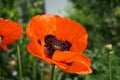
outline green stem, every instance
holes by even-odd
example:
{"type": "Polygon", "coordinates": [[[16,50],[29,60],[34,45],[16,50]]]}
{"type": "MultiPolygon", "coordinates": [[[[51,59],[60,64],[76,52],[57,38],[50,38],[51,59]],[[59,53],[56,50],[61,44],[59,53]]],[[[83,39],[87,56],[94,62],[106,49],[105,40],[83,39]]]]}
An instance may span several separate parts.
{"type": "Polygon", "coordinates": [[[18,59],[19,71],[19,80],[22,80],[22,70],[21,61],[20,48],[18,44],[17,46],[17,51],[18,59]]]}
{"type": "MultiPolygon", "coordinates": [[[[2,75],[1,71],[2,73],[2,68],[0,64],[0,77],[2,77],[1,73],[2,75]]],[[[1,58],[1,54],[0,56],[0,60],[3,60],[1,58]]],[[[1,53],[1,48],[0,51],[1,53]]]]}
{"type": "Polygon", "coordinates": [[[108,62],[109,74],[109,80],[112,80],[112,72],[111,65],[110,54],[108,54],[108,62]]]}
{"type": "Polygon", "coordinates": [[[32,68],[33,76],[33,80],[36,80],[36,61],[37,60],[33,59],[33,68],[32,66],[33,70],[32,68]]]}
{"type": "Polygon", "coordinates": [[[55,65],[52,65],[51,72],[51,79],[49,80],[53,80],[54,78],[54,77],[55,65]]]}

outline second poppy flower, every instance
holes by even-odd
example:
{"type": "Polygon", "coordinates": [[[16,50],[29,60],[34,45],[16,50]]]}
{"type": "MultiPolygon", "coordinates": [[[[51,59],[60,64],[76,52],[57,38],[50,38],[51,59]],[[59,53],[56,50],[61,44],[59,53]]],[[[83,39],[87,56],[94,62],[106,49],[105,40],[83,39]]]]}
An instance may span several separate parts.
{"type": "Polygon", "coordinates": [[[10,20],[5,20],[2,18],[0,18],[0,48],[1,48],[6,51],[8,51],[7,45],[14,43],[22,34],[22,29],[21,25],[17,23],[10,20]]]}

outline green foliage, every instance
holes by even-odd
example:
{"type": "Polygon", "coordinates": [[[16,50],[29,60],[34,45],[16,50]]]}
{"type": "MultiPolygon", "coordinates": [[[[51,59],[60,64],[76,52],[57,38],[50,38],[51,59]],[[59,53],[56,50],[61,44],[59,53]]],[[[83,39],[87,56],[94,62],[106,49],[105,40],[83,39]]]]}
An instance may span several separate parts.
{"type": "Polygon", "coordinates": [[[70,17],[73,19],[77,20],[78,21],[84,25],[88,31],[90,38],[89,36],[90,43],[90,47],[93,46],[98,47],[102,45],[98,45],[95,43],[99,42],[98,43],[100,42],[104,44],[105,43],[112,43],[114,46],[119,47],[120,47],[116,44],[120,42],[118,41],[120,38],[120,37],[118,37],[120,31],[119,26],[119,22],[120,18],[119,9],[120,5],[119,4],[119,0],[115,0],[107,1],[109,0],[101,1],[103,0],[99,1],[93,0],[89,1],[75,0],[77,1],[72,0],[73,4],[75,8],[75,11],[70,13],[70,17]]]}
{"type": "Polygon", "coordinates": [[[84,25],[87,30],[89,36],[88,43],[88,49],[86,52],[88,55],[90,52],[90,57],[92,57],[92,59],[93,65],[92,63],[93,72],[91,75],[87,75],[85,80],[108,80],[109,78],[109,74],[108,61],[107,56],[108,58],[108,52],[104,52],[106,51],[104,46],[109,43],[111,43],[114,51],[111,53],[115,53],[114,54],[110,54],[111,65],[112,71],[112,78],[115,80],[119,80],[120,78],[119,76],[120,70],[118,67],[120,66],[120,58],[119,60],[120,54],[119,55],[120,49],[120,39],[119,35],[120,31],[120,22],[119,24],[120,18],[120,4],[119,6],[120,1],[118,0],[71,0],[71,1],[73,4],[73,10],[68,9],[67,11],[70,11],[68,12],[69,17],[73,19],[78,21],[79,22],[84,25]]]}
{"type": "Polygon", "coordinates": [[[15,43],[11,45],[7,46],[9,47],[9,52],[4,52],[0,47],[0,80],[18,80],[20,79],[19,68],[17,49],[17,45],[19,45],[20,49],[21,60],[22,72],[22,79],[25,80],[45,80],[49,77],[46,76],[49,76],[49,69],[48,65],[47,65],[39,59],[37,59],[29,54],[26,49],[26,47],[29,41],[26,37],[25,32],[27,24],[31,18],[32,17],[38,14],[42,14],[42,10],[41,8],[43,1],[43,0],[11,0],[0,0],[0,16],[1,18],[13,20],[13,21],[21,23],[23,30],[23,34],[21,38],[15,43]]]}
{"type": "Polygon", "coordinates": [[[11,19],[11,20],[23,23],[27,23],[30,19],[31,17],[37,15],[37,14],[41,14],[42,13],[42,9],[39,7],[43,7],[42,6],[43,1],[41,0],[35,0],[37,1],[31,0],[0,0],[0,17],[7,19],[11,19]]]}

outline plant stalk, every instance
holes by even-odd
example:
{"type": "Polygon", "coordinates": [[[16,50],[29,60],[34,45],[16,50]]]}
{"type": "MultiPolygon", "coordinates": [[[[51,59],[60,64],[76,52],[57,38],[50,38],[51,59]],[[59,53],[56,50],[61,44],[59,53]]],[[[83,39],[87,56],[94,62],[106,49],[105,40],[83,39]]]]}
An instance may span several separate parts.
{"type": "Polygon", "coordinates": [[[51,79],[49,80],[53,80],[54,78],[55,66],[53,63],[51,70],[51,79]]]}
{"type": "Polygon", "coordinates": [[[109,80],[112,80],[112,74],[111,63],[110,54],[108,54],[108,62],[109,74],[109,80]]]}
{"type": "Polygon", "coordinates": [[[22,80],[22,70],[21,61],[20,48],[18,44],[17,45],[17,50],[18,60],[19,72],[19,80],[22,80]]]}

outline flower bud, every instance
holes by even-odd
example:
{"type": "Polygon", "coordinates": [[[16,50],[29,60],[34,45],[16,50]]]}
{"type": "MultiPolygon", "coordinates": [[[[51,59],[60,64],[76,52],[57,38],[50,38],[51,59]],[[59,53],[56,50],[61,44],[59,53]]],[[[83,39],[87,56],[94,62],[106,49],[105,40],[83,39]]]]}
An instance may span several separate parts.
{"type": "Polygon", "coordinates": [[[106,46],[105,44],[105,49],[111,51],[112,49],[112,44],[107,44],[106,46]]]}

